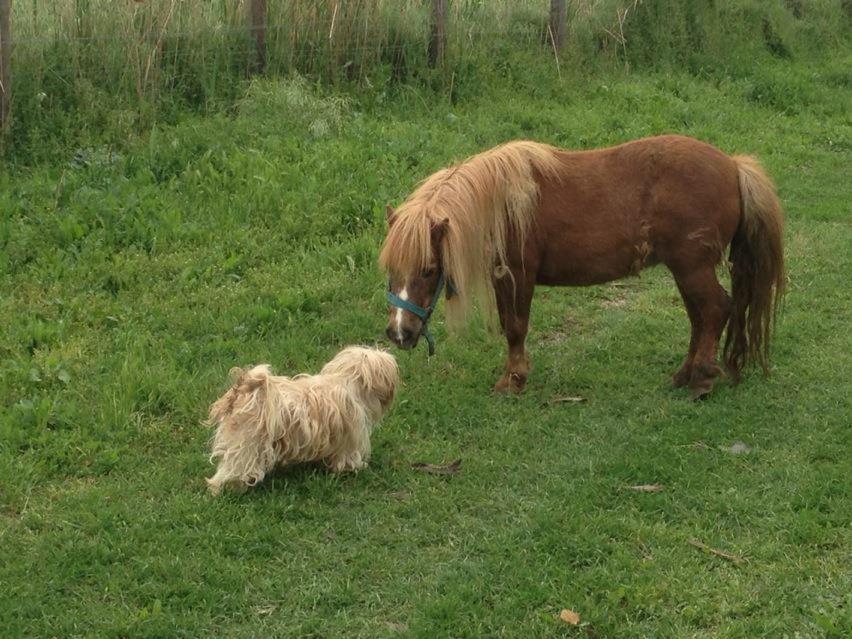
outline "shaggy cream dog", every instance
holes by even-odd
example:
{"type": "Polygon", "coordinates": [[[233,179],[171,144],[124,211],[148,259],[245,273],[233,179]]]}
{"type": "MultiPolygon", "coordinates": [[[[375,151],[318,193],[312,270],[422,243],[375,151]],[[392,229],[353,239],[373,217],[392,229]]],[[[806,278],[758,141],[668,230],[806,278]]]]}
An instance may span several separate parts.
{"type": "Polygon", "coordinates": [[[334,473],[365,467],[370,454],[370,433],[392,402],[399,379],[396,361],[388,352],[355,346],[343,349],[316,375],[274,376],[268,365],[259,365],[249,369],[233,369],[234,384],[210,409],[209,424],[217,427],[212,442],[211,461],[218,458],[219,463],[216,474],[207,480],[210,492],[216,495],[225,487],[243,490],[260,482],[274,467],[291,462],[323,461],[334,473]]]}

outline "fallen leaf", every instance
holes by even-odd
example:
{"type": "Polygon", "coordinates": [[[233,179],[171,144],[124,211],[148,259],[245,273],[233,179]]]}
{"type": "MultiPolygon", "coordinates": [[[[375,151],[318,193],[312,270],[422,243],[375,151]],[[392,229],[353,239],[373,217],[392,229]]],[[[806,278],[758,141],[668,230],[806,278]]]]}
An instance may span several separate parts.
{"type": "Polygon", "coordinates": [[[388,494],[389,496],[400,501],[408,501],[410,497],[409,493],[405,491],[393,491],[388,494]]]}
{"type": "Polygon", "coordinates": [[[653,556],[650,549],[648,547],[641,539],[637,539],[637,543],[642,554],[644,559],[648,561],[653,561],[653,556]]]}
{"type": "Polygon", "coordinates": [[[393,631],[399,633],[407,632],[408,627],[405,623],[390,621],[385,622],[388,629],[393,631]]]}
{"type": "Polygon", "coordinates": [[[693,448],[696,450],[709,450],[712,448],[699,439],[698,441],[695,441],[690,444],[683,444],[679,446],[676,446],[676,448],[693,448]]]}
{"type": "Polygon", "coordinates": [[[567,337],[566,333],[559,331],[555,331],[550,333],[545,334],[540,338],[539,343],[542,344],[558,344],[564,341],[567,337]]]}
{"type": "Polygon", "coordinates": [[[738,564],[748,561],[744,557],[713,548],[695,539],[690,539],[687,543],[705,552],[734,562],[738,564]]]}
{"type": "Polygon", "coordinates": [[[627,305],[627,300],[623,298],[617,298],[613,299],[606,299],[601,302],[601,306],[608,309],[611,308],[621,308],[627,305]]]}
{"type": "Polygon", "coordinates": [[[356,265],[355,261],[351,256],[347,255],[346,254],[346,259],[349,266],[351,272],[354,273],[356,270],[356,265]]]}
{"type": "Polygon", "coordinates": [[[449,464],[443,465],[432,464],[421,462],[416,462],[411,464],[412,468],[429,474],[442,475],[454,475],[460,473],[461,460],[458,459],[449,464]]]}
{"type": "Polygon", "coordinates": [[[738,441],[728,447],[719,446],[720,450],[735,455],[743,454],[751,451],[750,447],[741,441],[738,441]]]}
{"type": "Polygon", "coordinates": [[[579,396],[561,396],[550,399],[546,402],[547,404],[568,403],[578,403],[585,402],[586,398],[579,396]]]}
{"type": "Polygon", "coordinates": [[[579,624],[580,620],[579,614],[569,609],[563,609],[559,615],[560,620],[564,622],[575,626],[579,624]]]}
{"type": "Polygon", "coordinates": [[[651,484],[635,485],[627,487],[631,490],[638,492],[648,493],[652,493],[661,492],[664,488],[662,484],[656,483],[655,484],[651,484]]]}

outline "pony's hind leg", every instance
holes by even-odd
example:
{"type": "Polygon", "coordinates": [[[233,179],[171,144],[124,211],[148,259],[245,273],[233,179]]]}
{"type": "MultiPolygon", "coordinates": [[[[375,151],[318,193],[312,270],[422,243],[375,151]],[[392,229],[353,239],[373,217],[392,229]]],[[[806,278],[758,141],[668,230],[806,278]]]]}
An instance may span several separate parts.
{"type": "Polygon", "coordinates": [[[679,388],[687,385],[691,378],[699,337],[701,330],[701,316],[696,306],[690,298],[678,287],[681,293],[690,323],[691,327],[690,341],[687,356],[678,371],[673,374],[672,379],[675,388],[679,388]]]}
{"type": "Polygon", "coordinates": [[[514,279],[507,274],[495,281],[496,298],[501,325],[508,344],[508,354],[503,374],[494,386],[494,391],[501,394],[510,393],[516,394],[522,391],[532,367],[525,346],[525,342],[528,329],[529,314],[535,281],[521,270],[512,272],[514,279]]]}
{"type": "Polygon", "coordinates": [[[729,317],[730,309],[730,298],[718,281],[713,264],[707,264],[689,272],[675,271],[675,276],[680,290],[687,303],[688,313],[691,304],[694,310],[690,312],[693,328],[693,336],[690,347],[690,352],[694,351],[691,367],[687,383],[692,398],[697,399],[709,393],[721,373],[721,369],[717,363],[716,358],[720,338],[729,317]],[[692,318],[693,313],[698,315],[697,325],[692,318]]]}

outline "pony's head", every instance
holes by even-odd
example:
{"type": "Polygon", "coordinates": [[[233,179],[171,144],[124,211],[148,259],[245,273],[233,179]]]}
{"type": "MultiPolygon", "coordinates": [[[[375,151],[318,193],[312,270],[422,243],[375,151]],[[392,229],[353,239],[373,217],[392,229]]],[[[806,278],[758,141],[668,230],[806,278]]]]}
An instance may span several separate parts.
{"type": "Polygon", "coordinates": [[[438,301],[442,277],[446,279],[446,268],[444,262],[444,243],[449,225],[449,219],[432,220],[424,216],[404,216],[397,220],[394,210],[389,205],[387,212],[389,229],[380,261],[388,276],[388,290],[401,304],[390,306],[386,331],[388,338],[401,349],[414,348],[424,332],[428,318],[426,311],[434,308],[438,301]]]}

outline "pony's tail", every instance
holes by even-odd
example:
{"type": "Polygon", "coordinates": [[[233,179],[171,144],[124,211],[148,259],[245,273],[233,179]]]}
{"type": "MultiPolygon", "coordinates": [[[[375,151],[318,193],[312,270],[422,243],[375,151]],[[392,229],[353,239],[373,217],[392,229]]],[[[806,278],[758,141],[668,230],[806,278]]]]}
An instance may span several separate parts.
{"type": "Polygon", "coordinates": [[[734,156],[738,171],[741,205],[741,217],[739,226],[732,240],[730,252],[732,288],[732,307],[723,351],[725,364],[733,379],[738,382],[742,368],[749,363],[757,363],[768,374],[771,333],[785,289],[785,274],[783,250],[783,237],[784,216],[774,185],[757,160],[748,156],[734,156]]]}

